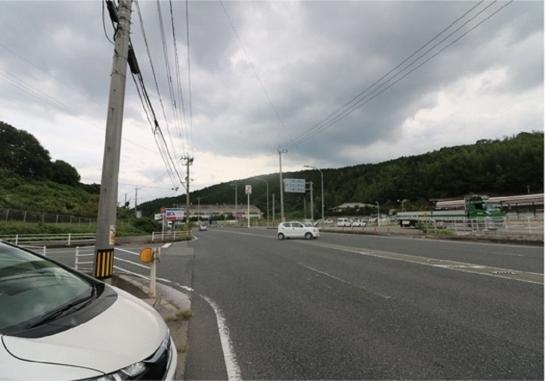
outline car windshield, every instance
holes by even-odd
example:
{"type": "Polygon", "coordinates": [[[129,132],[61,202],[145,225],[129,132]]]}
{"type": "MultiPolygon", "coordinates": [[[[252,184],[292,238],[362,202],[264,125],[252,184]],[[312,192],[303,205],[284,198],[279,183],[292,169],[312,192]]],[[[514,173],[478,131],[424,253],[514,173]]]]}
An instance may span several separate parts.
{"type": "Polygon", "coordinates": [[[66,270],[52,262],[38,256],[8,245],[0,244],[0,312],[0,334],[18,327],[22,329],[33,324],[49,314],[75,302],[79,300],[87,299],[93,295],[93,287],[89,282],[66,270]]]}

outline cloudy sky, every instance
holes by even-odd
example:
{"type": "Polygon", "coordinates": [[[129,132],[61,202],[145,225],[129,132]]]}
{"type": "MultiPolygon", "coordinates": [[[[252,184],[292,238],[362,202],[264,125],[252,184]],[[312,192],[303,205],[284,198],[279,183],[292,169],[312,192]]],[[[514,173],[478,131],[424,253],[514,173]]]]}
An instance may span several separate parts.
{"type": "MultiPolygon", "coordinates": [[[[500,138],[524,131],[543,130],[544,114],[544,11],[542,2],[467,2],[275,1],[271,2],[189,1],[192,102],[192,122],[190,128],[185,1],[172,1],[185,118],[179,100],[177,111],[172,106],[156,1],[140,1],[139,5],[167,119],[164,120],[145,46],[135,3],[133,7],[131,37],[149,94],[174,156],[194,155],[193,190],[221,182],[278,170],[278,147],[289,149],[282,162],[287,170],[297,170],[308,164],[326,168],[380,161],[474,141],[484,138],[500,138]],[[444,32],[412,56],[419,49],[446,28],[444,32]]],[[[67,161],[77,168],[84,182],[100,181],[106,112],[113,48],[104,33],[101,1],[0,1],[0,120],[33,133],[50,152],[53,158],[67,161]]],[[[120,176],[120,200],[133,197],[135,185],[141,186],[139,201],[176,194],[166,172],[132,80],[127,81],[120,176]]],[[[173,84],[177,86],[169,1],[160,1],[166,47],[173,84]]],[[[111,38],[114,30],[105,14],[105,33],[111,38]]]]}

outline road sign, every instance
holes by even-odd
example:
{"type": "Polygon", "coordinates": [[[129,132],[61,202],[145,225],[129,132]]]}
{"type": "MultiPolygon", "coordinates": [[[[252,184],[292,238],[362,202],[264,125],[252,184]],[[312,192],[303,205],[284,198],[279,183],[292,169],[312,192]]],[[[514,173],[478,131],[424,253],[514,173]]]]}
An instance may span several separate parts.
{"type": "Polygon", "coordinates": [[[165,219],[168,221],[183,221],[184,219],[184,209],[182,208],[166,208],[165,211],[165,219]]]}
{"type": "Polygon", "coordinates": [[[305,193],[305,186],[306,180],[304,179],[299,179],[287,178],[285,179],[284,180],[284,191],[288,193],[305,193]]]}
{"type": "Polygon", "coordinates": [[[245,194],[249,195],[252,194],[252,186],[250,185],[245,185],[245,194]]]}

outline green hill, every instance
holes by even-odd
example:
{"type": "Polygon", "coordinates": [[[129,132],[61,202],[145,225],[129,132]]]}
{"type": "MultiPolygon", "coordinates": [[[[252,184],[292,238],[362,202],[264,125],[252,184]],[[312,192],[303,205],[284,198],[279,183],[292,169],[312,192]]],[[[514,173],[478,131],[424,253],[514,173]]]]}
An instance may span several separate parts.
{"type": "MultiPolygon", "coordinates": [[[[48,152],[32,134],[0,121],[0,141],[2,145],[0,152],[0,233],[43,233],[89,231],[95,231],[94,223],[87,222],[96,220],[100,188],[99,184],[82,184],[77,170],[68,163],[60,160],[52,161],[48,152]],[[81,226],[73,224],[51,223],[51,215],[58,215],[84,217],[85,224],[81,226]],[[25,223],[21,222],[22,211],[29,212],[25,223]],[[47,214],[49,218],[41,219],[47,214]]],[[[156,223],[148,219],[136,220],[133,212],[125,208],[118,208],[119,234],[137,234],[159,228],[156,223]]],[[[59,220],[66,222],[66,217],[59,220]]]]}
{"type": "MultiPolygon", "coordinates": [[[[479,140],[476,144],[450,147],[419,155],[400,158],[376,164],[365,164],[335,169],[323,169],[325,193],[325,210],[345,202],[379,202],[383,211],[400,208],[400,200],[406,199],[405,208],[418,208],[427,207],[431,198],[461,197],[472,192],[486,194],[491,196],[526,193],[529,187],[531,192],[543,192],[544,136],[543,132],[523,133],[500,140],[479,140]]],[[[203,203],[234,203],[235,180],[208,187],[191,193],[190,199],[195,202],[197,197],[201,197],[203,203]]],[[[266,204],[266,185],[255,177],[238,180],[238,199],[240,203],[245,203],[244,185],[250,183],[253,187],[252,202],[265,212],[266,204]]],[[[316,169],[285,173],[284,178],[303,178],[314,183],[315,216],[320,216],[320,174],[316,169]]],[[[160,207],[169,207],[175,204],[184,204],[185,196],[163,198],[144,203],[140,207],[146,216],[158,211],[160,207]]],[[[285,194],[285,211],[297,217],[303,209],[303,195],[285,194]]],[[[276,194],[278,206],[279,182],[278,173],[257,176],[269,183],[269,191],[276,194]]]]}

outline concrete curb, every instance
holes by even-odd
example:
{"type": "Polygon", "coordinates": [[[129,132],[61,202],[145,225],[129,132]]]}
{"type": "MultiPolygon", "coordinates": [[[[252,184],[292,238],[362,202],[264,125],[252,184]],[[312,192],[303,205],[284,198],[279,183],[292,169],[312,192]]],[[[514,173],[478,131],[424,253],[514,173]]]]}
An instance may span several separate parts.
{"type": "Polygon", "coordinates": [[[145,280],[140,278],[123,275],[115,275],[112,279],[112,285],[124,290],[143,300],[155,308],[165,321],[169,329],[178,353],[178,361],[175,376],[175,380],[183,380],[187,353],[188,349],[188,332],[189,320],[192,316],[191,307],[191,299],[187,294],[167,285],[158,282],[156,285],[157,294],[155,298],[149,297],[149,283],[145,280]]]}

